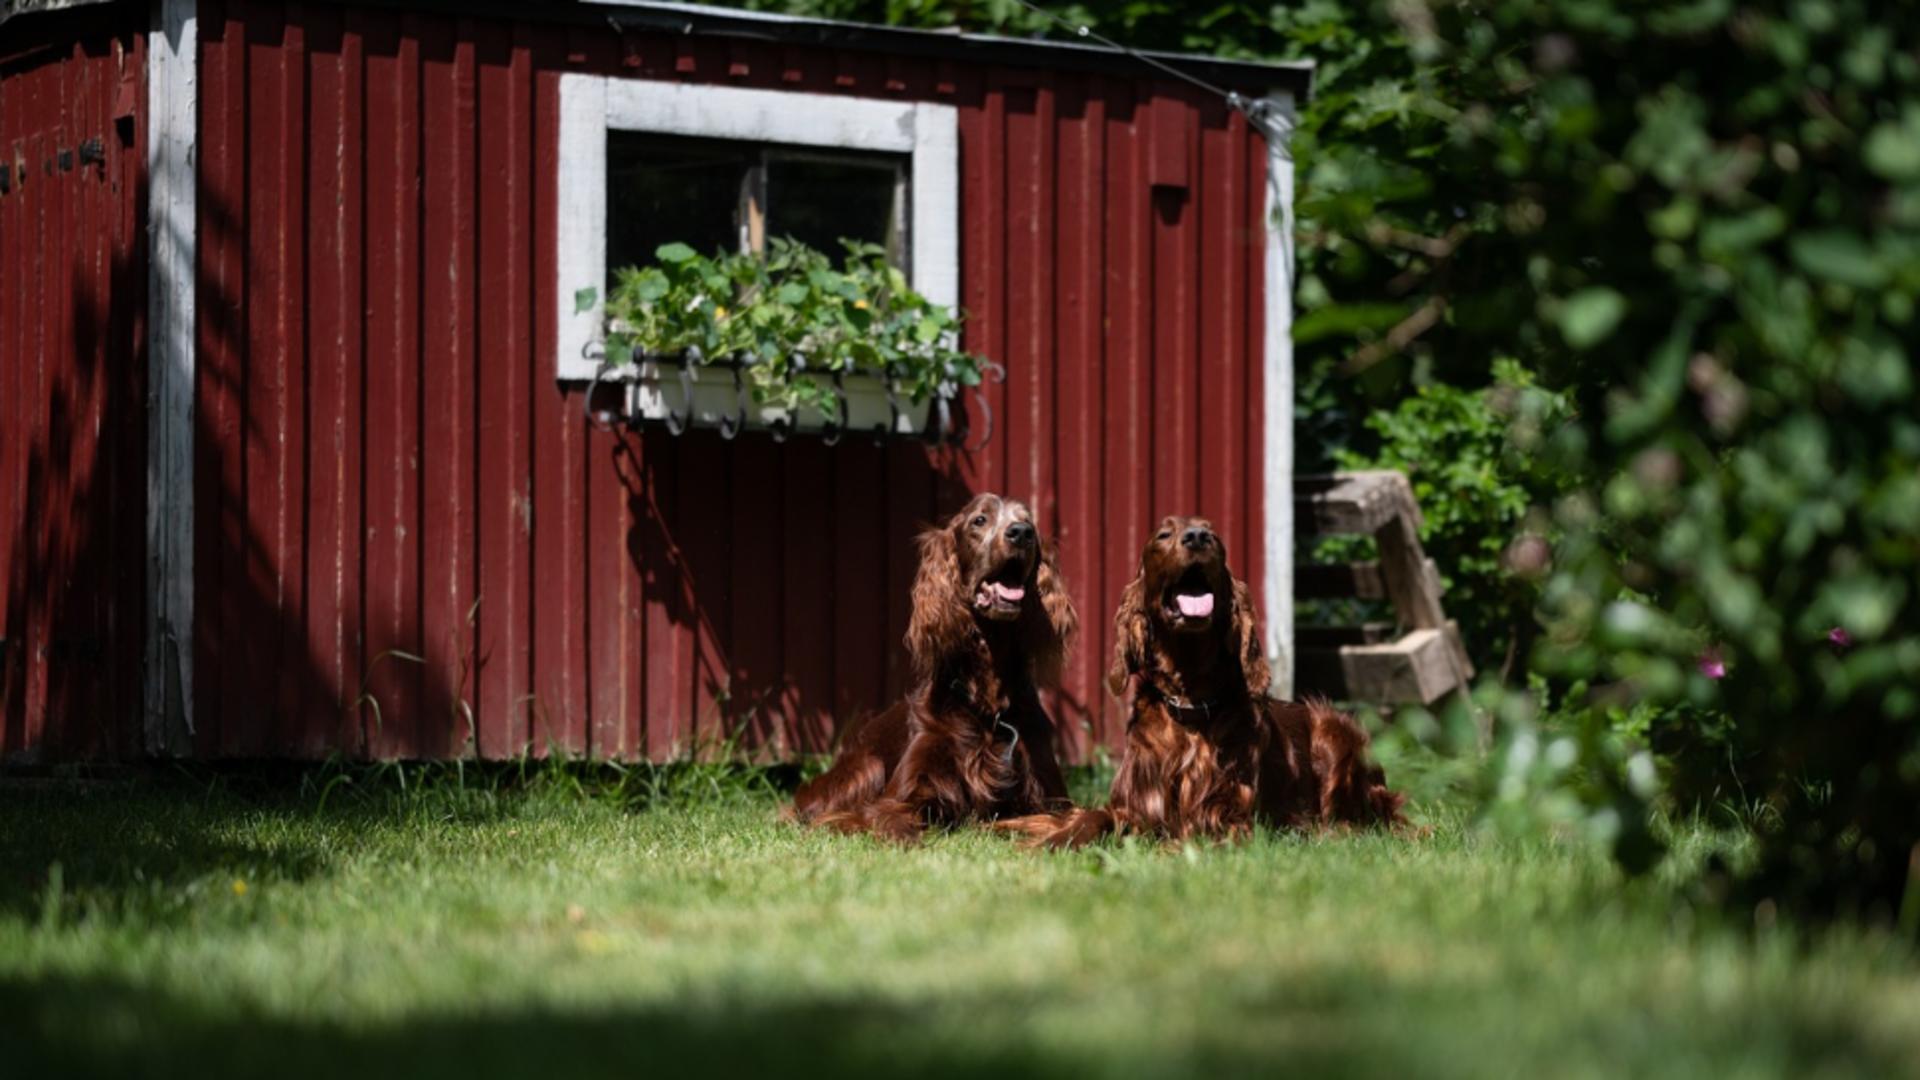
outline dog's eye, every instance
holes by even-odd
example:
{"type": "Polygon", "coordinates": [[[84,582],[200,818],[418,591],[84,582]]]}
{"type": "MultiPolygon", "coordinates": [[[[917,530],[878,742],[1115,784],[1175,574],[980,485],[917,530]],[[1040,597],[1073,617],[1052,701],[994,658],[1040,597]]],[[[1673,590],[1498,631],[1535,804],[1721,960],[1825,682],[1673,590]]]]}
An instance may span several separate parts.
{"type": "Polygon", "coordinates": [[[1172,533],[1171,530],[1163,530],[1157,534],[1157,539],[1161,540],[1165,540],[1171,537],[1172,533]]]}
{"type": "Polygon", "coordinates": [[[977,515],[972,520],[971,525],[975,528],[984,527],[988,522],[986,515],[977,515]]]}

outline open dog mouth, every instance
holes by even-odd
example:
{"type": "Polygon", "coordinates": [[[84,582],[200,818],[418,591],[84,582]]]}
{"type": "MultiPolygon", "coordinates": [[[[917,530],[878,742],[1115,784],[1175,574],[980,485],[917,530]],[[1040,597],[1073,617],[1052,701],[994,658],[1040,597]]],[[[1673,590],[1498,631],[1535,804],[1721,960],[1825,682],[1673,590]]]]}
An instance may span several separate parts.
{"type": "Polygon", "coordinates": [[[1163,599],[1164,615],[1177,627],[1201,627],[1209,623],[1214,613],[1216,601],[1214,591],[1203,566],[1195,565],[1188,568],[1171,586],[1163,599]]]}
{"type": "Polygon", "coordinates": [[[1026,594],[1025,580],[1027,568],[1024,559],[1010,559],[991,572],[979,583],[974,598],[974,608],[981,613],[1002,618],[1017,615],[1026,594]]]}

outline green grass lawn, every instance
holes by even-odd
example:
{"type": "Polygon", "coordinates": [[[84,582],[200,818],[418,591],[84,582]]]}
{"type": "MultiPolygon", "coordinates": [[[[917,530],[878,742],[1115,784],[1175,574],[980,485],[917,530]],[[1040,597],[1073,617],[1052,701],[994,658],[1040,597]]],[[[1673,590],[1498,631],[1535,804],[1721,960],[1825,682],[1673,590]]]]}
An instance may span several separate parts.
{"type": "Polygon", "coordinates": [[[1032,855],[977,831],[939,836],[915,851],[804,831],[775,821],[776,793],[736,781],[635,807],[552,783],[505,795],[471,782],[369,796],[329,793],[232,779],[79,793],[0,787],[0,1075],[515,1075],[856,1072],[997,1077],[1045,1074],[1896,1076],[1920,1071],[1920,963],[1886,940],[1849,932],[1810,938],[1783,927],[1757,936],[1692,914],[1657,882],[1622,884],[1601,854],[1481,838],[1443,806],[1426,805],[1433,835],[1268,836],[1236,848],[1162,850],[1128,845],[1072,855],[1032,855]]]}

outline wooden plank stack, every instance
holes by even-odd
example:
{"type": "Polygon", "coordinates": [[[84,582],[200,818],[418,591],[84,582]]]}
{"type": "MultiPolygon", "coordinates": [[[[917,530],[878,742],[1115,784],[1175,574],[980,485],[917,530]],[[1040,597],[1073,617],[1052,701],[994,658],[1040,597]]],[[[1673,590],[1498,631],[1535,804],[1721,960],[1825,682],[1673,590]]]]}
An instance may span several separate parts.
{"type": "Polygon", "coordinates": [[[1298,599],[1358,598],[1389,601],[1395,614],[1395,624],[1369,623],[1357,626],[1297,627],[1297,682],[1300,693],[1387,705],[1430,705],[1453,691],[1467,689],[1474,673],[1456,623],[1446,617],[1441,601],[1442,587],[1435,563],[1426,557],[1418,536],[1421,515],[1405,475],[1388,470],[1295,477],[1296,528],[1301,535],[1373,535],[1379,548],[1379,560],[1344,564],[1298,564],[1294,588],[1298,599]]]}

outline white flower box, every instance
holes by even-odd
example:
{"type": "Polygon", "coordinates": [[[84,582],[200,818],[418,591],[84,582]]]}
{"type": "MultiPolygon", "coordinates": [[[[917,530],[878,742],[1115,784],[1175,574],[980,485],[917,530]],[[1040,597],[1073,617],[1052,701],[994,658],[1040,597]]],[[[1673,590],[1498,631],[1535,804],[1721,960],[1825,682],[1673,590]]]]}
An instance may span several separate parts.
{"type": "MultiPolygon", "coordinates": [[[[598,382],[624,387],[627,417],[665,423],[677,430],[687,427],[715,428],[731,434],[740,430],[781,431],[785,434],[832,433],[870,434],[879,432],[918,437],[926,434],[930,415],[937,415],[932,398],[915,404],[904,391],[897,391],[890,402],[885,379],[865,373],[843,375],[839,385],[846,404],[844,417],[831,416],[812,406],[789,407],[754,402],[750,379],[728,364],[684,364],[672,359],[649,358],[603,371],[598,382]]],[[[833,376],[822,373],[810,377],[829,385],[833,376]]],[[[602,421],[615,419],[603,414],[602,421]]]]}

